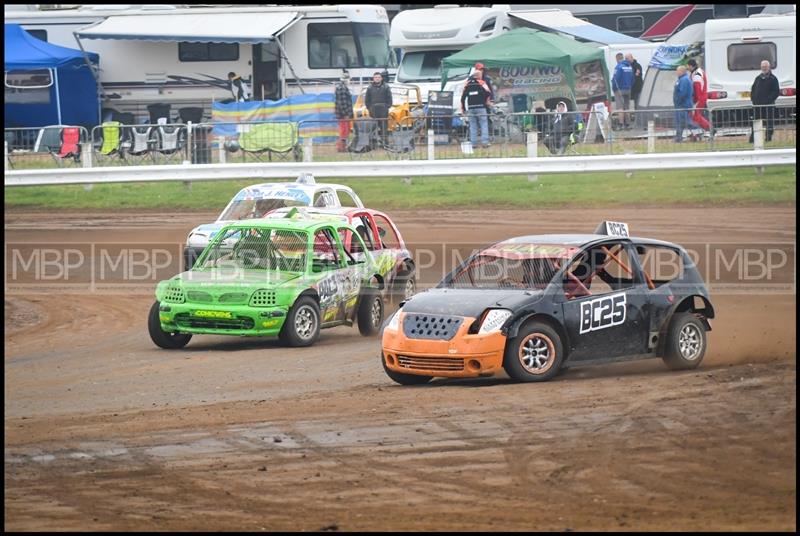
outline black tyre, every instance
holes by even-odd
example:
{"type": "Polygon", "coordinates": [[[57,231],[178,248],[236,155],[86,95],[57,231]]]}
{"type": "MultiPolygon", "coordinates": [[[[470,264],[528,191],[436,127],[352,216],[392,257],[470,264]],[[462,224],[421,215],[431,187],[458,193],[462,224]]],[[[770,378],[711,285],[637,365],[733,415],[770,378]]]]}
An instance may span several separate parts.
{"type": "Polygon", "coordinates": [[[430,376],[405,374],[390,370],[387,366],[383,354],[381,354],[381,360],[384,370],[388,377],[397,383],[403,385],[419,385],[427,383],[433,378],[430,376]]]}
{"type": "Polygon", "coordinates": [[[358,325],[360,333],[364,336],[372,336],[379,332],[382,324],[384,307],[383,306],[383,301],[378,291],[374,289],[369,289],[364,291],[359,304],[358,313],[358,325]]]}
{"type": "Polygon", "coordinates": [[[534,321],[521,326],[517,335],[507,342],[505,351],[503,367],[511,378],[518,381],[527,382],[546,381],[554,377],[558,373],[564,358],[563,344],[557,332],[547,324],[534,321]]]}
{"type": "Polygon", "coordinates": [[[705,326],[693,313],[676,313],[671,320],[664,349],[663,361],[671,370],[683,370],[696,368],[703,359],[706,349],[707,340],[705,326]]]}
{"type": "Polygon", "coordinates": [[[178,349],[183,347],[192,339],[192,334],[179,333],[177,332],[173,333],[165,332],[161,327],[159,316],[159,308],[160,304],[157,300],[151,307],[148,317],[148,328],[151,339],[155,344],[161,348],[168,349],[178,349]]]}
{"type": "Polygon", "coordinates": [[[310,346],[318,339],[320,330],[320,319],[321,317],[319,305],[314,299],[309,296],[301,296],[295,302],[289,312],[282,328],[279,334],[279,339],[283,344],[294,347],[299,347],[310,346]]]}
{"type": "Polygon", "coordinates": [[[392,300],[397,303],[408,299],[416,293],[416,286],[415,273],[408,271],[400,271],[396,277],[393,284],[392,300]]]}

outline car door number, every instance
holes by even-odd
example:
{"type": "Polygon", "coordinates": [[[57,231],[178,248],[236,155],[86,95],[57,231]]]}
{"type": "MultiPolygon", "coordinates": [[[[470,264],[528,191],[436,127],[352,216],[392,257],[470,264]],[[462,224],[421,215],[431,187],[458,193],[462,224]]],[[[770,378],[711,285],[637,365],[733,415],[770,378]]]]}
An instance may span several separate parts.
{"type": "Polygon", "coordinates": [[[580,324],[580,334],[603,329],[624,323],[626,318],[626,297],[625,293],[620,293],[582,302],[580,311],[581,315],[580,324]]]}

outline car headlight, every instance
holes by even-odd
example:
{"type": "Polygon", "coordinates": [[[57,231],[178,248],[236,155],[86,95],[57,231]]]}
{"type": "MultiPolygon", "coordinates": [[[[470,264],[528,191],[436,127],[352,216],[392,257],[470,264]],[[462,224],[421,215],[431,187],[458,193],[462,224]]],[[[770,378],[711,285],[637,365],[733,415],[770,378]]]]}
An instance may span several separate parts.
{"type": "Polygon", "coordinates": [[[507,319],[512,315],[511,311],[503,309],[492,309],[487,312],[481,325],[479,332],[479,334],[489,333],[498,331],[507,319]]]}
{"type": "Polygon", "coordinates": [[[400,312],[399,310],[394,313],[390,319],[386,329],[395,330],[395,331],[399,329],[399,316],[400,312]]]}

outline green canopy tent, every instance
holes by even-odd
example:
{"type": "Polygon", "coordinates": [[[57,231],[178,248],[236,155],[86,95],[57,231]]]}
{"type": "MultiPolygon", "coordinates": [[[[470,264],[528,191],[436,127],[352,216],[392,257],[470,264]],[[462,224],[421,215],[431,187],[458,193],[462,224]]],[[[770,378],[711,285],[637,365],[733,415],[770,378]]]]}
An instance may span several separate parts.
{"type": "MultiPolygon", "coordinates": [[[[492,76],[496,91],[500,87],[501,93],[514,93],[524,90],[525,84],[517,84],[518,81],[546,80],[549,75],[551,81],[562,74],[573,102],[599,96],[608,99],[610,90],[607,66],[601,49],[559,35],[526,28],[518,28],[469,47],[442,60],[442,89],[448,79],[450,69],[471,67],[477,62],[483,63],[487,70],[498,69],[499,78],[492,76]],[[576,65],[580,72],[576,78],[576,65]]],[[[528,88],[536,87],[529,84],[528,88]]]]}

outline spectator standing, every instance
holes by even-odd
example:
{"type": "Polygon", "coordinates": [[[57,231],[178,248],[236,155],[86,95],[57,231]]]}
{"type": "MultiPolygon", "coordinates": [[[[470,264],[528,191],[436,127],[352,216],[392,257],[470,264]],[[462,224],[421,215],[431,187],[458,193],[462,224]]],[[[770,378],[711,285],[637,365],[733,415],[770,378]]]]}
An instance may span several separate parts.
{"type": "Polygon", "coordinates": [[[381,72],[375,72],[373,76],[373,81],[367,89],[365,99],[365,104],[371,117],[379,121],[382,141],[386,142],[388,127],[388,112],[393,103],[392,95],[390,87],[386,83],[381,72]]]}
{"type": "Polygon", "coordinates": [[[691,73],[694,107],[694,111],[692,117],[692,121],[701,128],[706,131],[710,131],[710,125],[704,115],[707,104],[707,79],[706,74],[703,69],[698,66],[696,60],[690,59],[687,63],[688,68],[691,73]]]}
{"type": "Polygon", "coordinates": [[[693,104],[693,93],[692,84],[687,73],[687,68],[683,65],[679,65],[676,71],[677,78],[673,92],[673,104],[675,108],[675,121],[676,135],[674,141],[678,143],[683,142],[683,130],[688,126],[689,114],[688,110],[692,108],[693,104]]]}
{"type": "Polygon", "coordinates": [[[349,73],[344,69],[335,90],[335,113],[339,123],[339,139],[337,143],[337,152],[346,152],[347,141],[350,131],[351,122],[353,117],[353,107],[352,96],[349,90],[348,85],[350,78],[349,73]]]}
{"type": "Polygon", "coordinates": [[[478,130],[479,122],[481,133],[481,143],[484,148],[489,148],[488,118],[487,107],[491,105],[491,92],[486,82],[482,80],[482,70],[475,70],[465,84],[461,98],[461,108],[463,113],[467,114],[469,119],[470,141],[473,146],[477,145],[478,130]]]}
{"type": "Polygon", "coordinates": [[[614,74],[612,78],[612,87],[615,97],[615,104],[621,112],[622,129],[630,129],[628,114],[626,112],[630,107],[631,90],[633,86],[634,78],[633,69],[629,61],[620,53],[615,56],[618,62],[615,68],[614,74]]]}
{"type": "MultiPolygon", "coordinates": [[[[770,62],[764,59],[761,63],[761,73],[756,77],[751,89],[751,101],[754,106],[754,119],[758,119],[765,120],[766,125],[766,142],[771,141],[774,130],[774,122],[775,102],[780,94],[780,89],[779,82],[772,72],[770,62]]],[[[751,127],[751,132],[749,142],[753,143],[753,132],[751,127]]]]}
{"type": "Polygon", "coordinates": [[[632,107],[635,108],[635,104],[640,94],[643,87],[643,68],[629,52],[628,56],[629,56],[628,60],[631,64],[634,76],[633,85],[631,89],[631,99],[632,107]]]}
{"type": "Polygon", "coordinates": [[[487,85],[489,89],[491,102],[494,102],[495,98],[494,91],[494,87],[491,79],[487,73],[485,67],[483,63],[478,62],[474,66],[474,70],[480,70],[482,75],[482,79],[487,85]]]}
{"type": "Polygon", "coordinates": [[[245,83],[241,78],[241,77],[234,72],[228,72],[228,78],[232,95],[235,102],[245,102],[250,100],[250,92],[245,83]]]}

